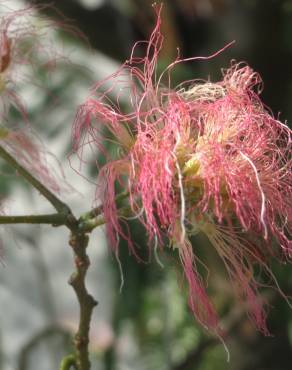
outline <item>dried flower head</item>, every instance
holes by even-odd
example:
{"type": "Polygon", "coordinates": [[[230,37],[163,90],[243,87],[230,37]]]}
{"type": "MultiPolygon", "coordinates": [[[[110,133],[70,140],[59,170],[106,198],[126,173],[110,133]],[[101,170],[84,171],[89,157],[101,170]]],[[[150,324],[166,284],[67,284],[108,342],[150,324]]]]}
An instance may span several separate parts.
{"type": "Polygon", "coordinates": [[[156,76],[157,59],[163,39],[160,33],[160,8],[157,8],[157,24],[146,46],[145,58],[135,56],[136,44],[130,59],[113,75],[95,86],[91,96],[79,109],[74,126],[74,134],[76,149],[94,143],[106,155],[105,143],[107,139],[102,133],[107,130],[120,146],[119,158],[109,160],[100,170],[97,194],[103,201],[108,235],[113,249],[117,251],[119,236],[129,240],[130,249],[134,248],[129,235],[121,228],[115,201],[115,183],[119,182],[128,193],[132,212],[144,224],[149,236],[149,246],[159,245],[162,249],[167,236],[173,248],[177,248],[189,288],[189,305],[198,321],[204,326],[219,333],[217,313],[206,292],[204,282],[197,269],[199,261],[188,237],[201,232],[205,234],[222,260],[239,296],[247,303],[249,313],[260,330],[268,334],[264,303],[258,291],[260,284],[255,278],[254,265],[260,266],[277,284],[268,265],[269,258],[287,259],[292,256],[291,233],[292,212],[291,132],[287,126],[275,119],[259,98],[261,83],[260,76],[244,63],[234,64],[223,73],[223,79],[218,82],[188,82],[184,88],[174,89],[163,86],[161,82],[164,74],[170,76],[171,68],[184,60],[178,59],[169,65],[163,75],[156,76]],[[109,94],[120,81],[126,81],[132,109],[124,114],[119,104],[120,96],[114,104],[109,94]]]}

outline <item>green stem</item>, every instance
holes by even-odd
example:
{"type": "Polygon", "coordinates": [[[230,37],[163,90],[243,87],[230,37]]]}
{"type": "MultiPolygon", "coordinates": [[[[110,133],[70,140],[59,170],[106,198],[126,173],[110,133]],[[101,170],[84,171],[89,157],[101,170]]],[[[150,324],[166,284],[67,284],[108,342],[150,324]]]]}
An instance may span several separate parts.
{"type": "Polygon", "coordinates": [[[60,370],[70,370],[72,367],[77,370],[76,360],[75,355],[69,355],[65,357],[61,360],[60,370]]]}
{"type": "MultiPolygon", "coordinates": [[[[103,206],[101,205],[97,207],[88,212],[82,214],[79,220],[82,221],[86,221],[94,218],[102,214],[103,212],[103,206]]],[[[125,191],[126,192],[122,192],[115,197],[115,201],[117,205],[119,205],[118,203],[122,201],[124,199],[128,197],[129,193],[125,191]]]]}
{"type": "Polygon", "coordinates": [[[20,175],[21,175],[35,188],[48,200],[59,213],[71,213],[69,207],[64,203],[56,196],[46,187],[35,177],[27,170],[14,158],[0,145],[0,157],[1,157],[14,168],[15,168],[20,175]]]}
{"type": "MultiPolygon", "coordinates": [[[[90,232],[97,227],[98,227],[105,224],[106,222],[104,216],[100,214],[99,216],[94,216],[91,218],[87,218],[90,213],[91,212],[88,212],[80,217],[78,226],[79,230],[86,233],[90,232]]],[[[132,213],[131,208],[130,206],[125,206],[118,209],[118,216],[121,217],[130,217],[132,213]]]]}
{"type": "Polygon", "coordinates": [[[29,215],[7,216],[0,216],[0,224],[49,224],[54,226],[58,226],[65,225],[67,221],[67,216],[57,213],[56,214],[34,215],[29,215]]]}
{"type": "Polygon", "coordinates": [[[82,221],[79,222],[79,230],[84,232],[88,233],[92,231],[97,227],[105,224],[106,222],[103,216],[98,216],[100,217],[96,217],[82,221]]]}

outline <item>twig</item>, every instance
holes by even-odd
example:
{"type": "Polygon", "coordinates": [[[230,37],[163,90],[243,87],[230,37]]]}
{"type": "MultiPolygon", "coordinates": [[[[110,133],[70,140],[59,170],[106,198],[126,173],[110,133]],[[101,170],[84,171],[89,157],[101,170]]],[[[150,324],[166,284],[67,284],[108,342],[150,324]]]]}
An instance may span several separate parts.
{"type": "Polygon", "coordinates": [[[172,368],[172,370],[186,370],[191,369],[195,370],[200,364],[201,359],[204,354],[206,350],[218,344],[218,339],[216,338],[211,337],[206,339],[199,343],[197,347],[189,353],[187,357],[183,361],[172,368]]]}
{"type": "Polygon", "coordinates": [[[55,214],[33,215],[27,215],[7,216],[3,215],[5,216],[0,215],[0,224],[49,224],[53,226],[58,226],[65,225],[67,222],[67,216],[63,214],[57,213],[55,214]]]}
{"type": "Polygon", "coordinates": [[[35,177],[26,169],[14,158],[0,145],[0,157],[1,157],[14,168],[17,170],[19,174],[23,177],[35,188],[48,200],[59,213],[70,214],[71,212],[70,208],[64,203],[45,186],[35,177]]]}
{"type": "MultiPolygon", "coordinates": [[[[83,214],[81,216],[79,220],[81,221],[85,221],[96,218],[97,217],[103,213],[103,205],[101,205],[97,207],[88,212],[86,212],[83,214]]],[[[118,206],[119,201],[120,202],[124,199],[126,199],[129,195],[129,193],[125,191],[126,192],[122,192],[115,197],[115,201],[118,206]]]]}
{"type": "MultiPolygon", "coordinates": [[[[77,296],[80,308],[80,313],[79,328],[75,338],[75,345],[76,351],[75,355],[76,361],[76,368],[79,370],[90,370],[90,364],[88,350],[90,322],[93,308],[98,304],[87,291],[85,284],[85,278],[89,264],[89,259],[86,253],[86,249],[88,242],[88,237],[84,231],[80,231],[78,227],[79,222],[72,213],[68,205],[64,203],[56,196],[44,185],[26,169],[0,145],[0,156],[8,163],[49,201],[54,207],[59,214],[45,215],[9,216],[1,216],[0,222],[8,224],[17,223],[48,223],[54,225],[65,225],[71,230],[71,237],[69,243],[73,249],[75,258],[76,272],[70,277],[70,283],[73,287],[77,296]]],[[[72,362],[68,365],[68,361],[64,360],[62,369],[71,368],[72,362]]]]}
{"type": "Polygon", "coordinates": [[[75,336],[76,359],[77,369],[80,370],[90,370],[90,365],[88,349],[90,324],[93,309],[97,304],[93,297],[89,294],[85,285],[85,278],[90,262],[86,252],[86,248],[88,244],[88,237],[84,232],[80,232],[77,230],[72,230],[71,237],[69,243],[74,251],[76,271],[72,275],[69,281],[73,288],[77,296],[80,308],[80,314],[78,331],[75,336]]]}
{"type": "MultiPolygon", "coordinates": [[[[202,340],[188,355],[182,362],[172,367],[172,370],[193,370],[198,369],[200,365],[204,355],[206,351],[222,343],[218,338],[214,337],[210,337],[202,340]]],[[[246,307],[237,307],[236,305],[235,309],[231,310],[227,316],[224,321],[224,327],[225,336],[224,340],[230,338],[231,335],[236,332],[241,323],[246,311],[245,310],[246,307]]]]}
{"type": "MultiPolygon", "coordinates": [[[[105,224],[107,222],[102,214],[98,215],[100,216],[96,216],[87,219],[83,216],[80,217],[78,225],[79,231],[82,231],[86,233],[93,231],[95,228],[105,224]]],[[[131,216],[132,212],[132,211],[130,206],[123,206],[125,207],[118,208],[118,216],[121,217],[127,217],[131,216]]],[[[87,215],[90,215],[90,212],[88,212],[87,215]]]]}
{"type": "MultiPolygon", "coordinates": [[[[92,231],[97,227],[102,225],[106,223],[106,221],[103,215],[103,205],[101,205],[89,211],[84,213],[79,217],[78,224],[79,231],[82,231],[88,233],[92,231]]],[[[118,215],[124,217],[122,216],[126,217],[131,214],[131,207],[129,206],[119,207],[119,203],[124,199],[128,197],[129,193],[127,192],[122,192],[116,196],[115,199],[118,209],[118,215]]]]}
{"type": "Polygon", "coordinates": [[[95,217],[84,221],[80,221],[78,225],[79,230],[84,232],[88,233],[92,231],[97,227],[105,224],[106,222],[103,216],[101,214],[99,217],[95,217]]]}
{"type": "Polygon", "coordinates": [[[44,341],[55,336],[59,336],[63,338],[65,343],[70,343],[70,333],[59,327],[60,326],[51,325],[46,327],[29,339],[22,349],[19,356],[18,363],[18,370],[27,370],[29,367],[29,359],[34,349],[38,346],[41,341],[44,341]]]}

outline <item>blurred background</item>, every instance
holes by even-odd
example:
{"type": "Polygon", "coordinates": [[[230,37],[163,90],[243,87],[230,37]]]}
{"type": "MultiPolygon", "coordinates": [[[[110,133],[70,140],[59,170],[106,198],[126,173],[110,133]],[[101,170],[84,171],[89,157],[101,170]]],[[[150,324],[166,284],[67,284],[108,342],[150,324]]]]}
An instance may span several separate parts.
{"type": "MultiPolygon", "coordinates": [[[[216,275],[210,279],[209,291],[221,314],[223,324],[227,331],[226,343],[231,355],[230,363],[223,345],[218,339],[211,337],[198,326],[188,309],[186,295],[182,288],[182,278],[172,255],[162,256],[164,268],[154,261],[150,264],[140,264],[129,254],[125,243],[121,242],[121,259],[125,281],[123,289],[119,292],[121,279],[117,263],[108,251],[103,230],[93,232],[90,245],[91,269],[88,279],[89,290],[99,302],[93,317],[91,335],[91,350],[92,369],[107,370],[290,370],[292,361],[292,311],[281,297],[272,290],[262,291],[269,303],[269,326],[272,336],[266,338],[256,331],[239,302],[233,298],[231,286],[218,265],[216,275]]],[[[150,0],[52,0],[55,10],[43,9],[46,14],[64,20],[64,16],[77,28],[82,31],[83,36],[58,32],[54,35],[57,47],[68,56],[56,65],[48,77],[41,68],[34,70],[36,83],[31,85],[24,79],[18,90],[25,103],[31,123],[40,138],[61,162],[68,183],[76,189],[62,195],[78,215],[93,206],[97,171],[94,165],[98,153],[93,154],[81,177],[77,158],[71,155],[71,129],[77,107],[83,102],[92,84],[118,69],[121,62],[128,58],[134,42],[148,38],[156,22],[150,0]]],[[[235,44],[217,57],[209,61],[188,63],[176,68],[173,78],[173,86],[185,80],[198,78],[220,80],[223,69],[229,67],[231,60],[244,61],[261,74],[264,82],[263,101],[283,122],[292,122],[292,0],[164,0],[162,16],[162,31],[165,38],[160,63],[161,69],[175,58],[178,46],[182,57],[210,55],[235,39],[235,44]]],[[[67,231],[61,228],[18,226],[1,228],[2,265],[0,271],[0,370],[57,369],[62,356],[70,351],[72,338],[78,321],[78,309],[74,293],[66,283],[74,267],[71,252],[67,245],[67,231]]],[[[18,178],[8,166],[0,161],[0,194],[6,214],[46,213],[51,211],[50,206],[23,181],[18,178]]],[[[275,264],[272,268],[284,292],[292,296],[292,272],[289,266],[275,264]]],[[[132,221],[130,225],[133,237],[143,250],[146,237],[140,225],[132,221]]],[[[205,241],[197,238],[193,245],[207,246],[202,252],[215,266],[218,262],[205,241]]],[[[9,0],[5,2],[13,9],[42,2],[9,0]]],[[[11,108],[8,121],[16,125],[22,124],[20,115],[11,108]]],[[[0,16],[4,8],[0,1],[0,16]]]]}

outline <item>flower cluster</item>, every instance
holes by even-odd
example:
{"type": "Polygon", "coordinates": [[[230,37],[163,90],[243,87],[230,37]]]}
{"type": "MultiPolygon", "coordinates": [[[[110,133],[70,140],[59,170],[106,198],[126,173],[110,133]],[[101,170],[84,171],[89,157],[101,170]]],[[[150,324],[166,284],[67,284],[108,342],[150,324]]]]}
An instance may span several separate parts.
{"type": "Polygon", "coordinates": [[[287,259],[292,256],[291,233],[292,213],[291,132],[287,126],[275,119],[259,98],[261,83],[260,76],[244,63],[234,64],[223,73],[223,79],[217,83],[192,81],[175,89],[162,85],[162,77],[170,77],[171,68],[184,60],[177,59],[158,77],[156,73],[157,59],[163,40],[160,30],[160,9],[157,9],[157,24],[146,46],[146,57],[136,57],[134,48],[130,59],[110,78],[111,88],[108,79],[96,85],[88,100],[80,107],[75,121],[74,134],[76,149],[94,143],[110,160],[100,169],[99,176],[98,196],[102,199],[109,237],[113,250],[117,250],[119,237],[126,238],[132,251],[134,245],[119,220],[115,197],[115,185],[117,181],[128,192],[132,213],[145,225],[149,238],[149,246],[159,245],[162,249],[167,236],[172,248],[177,248],[189,289],[189,305],[198,321],[206,328],[219,332],[217,313],[206,292],[204,280],[198,272],[197,266],[200,262],[189,240],[190,236],[200,232],[205,234],[222,260],[239,296],[247,303],[248,311],[260,331],[268,333],[264,303],[258,292],[260,285],[255,279],[254,266],[259,266],[274,279],[268,265],[269,258],[287,259]],[[126,83],[131,105],[131,111],[123,112],[120,106],[120,95],[114,104],[110,96],[118,83],[126,83]],[[120,147],[118,158],[110,159],[106,150],[104,133],[108,133],[108,139],[115,139],[120,147]]]}

